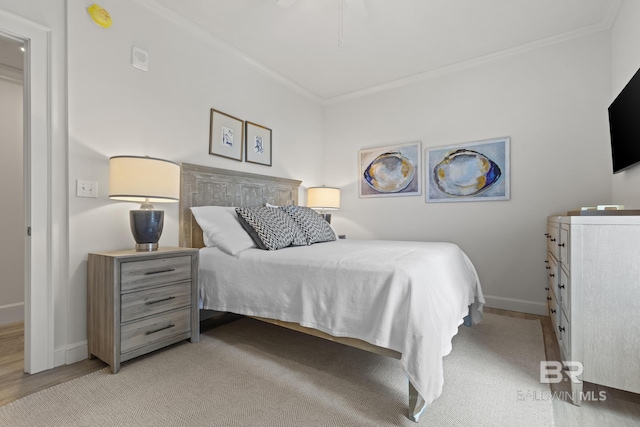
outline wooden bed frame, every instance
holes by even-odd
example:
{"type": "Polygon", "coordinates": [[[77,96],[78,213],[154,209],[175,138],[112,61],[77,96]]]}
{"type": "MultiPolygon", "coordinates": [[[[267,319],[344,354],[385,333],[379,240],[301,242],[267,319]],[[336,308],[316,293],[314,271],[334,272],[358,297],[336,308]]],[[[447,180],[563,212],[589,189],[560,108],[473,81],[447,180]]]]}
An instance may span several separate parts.
{"type": "MultiPolygon", "coordinates": [[[[263,206],[267,203],[282,206],[298,204],[298,194],[301,181],[190,164],[182,162],[181,169],[179,220],[180,225],[179,242],[181,247],[189,247],[200,248],[204,247],[202,230],[193,217],[190,208],[197,206],[225,206],[242,207],[263,206]]],[[[294,323],[258,317],[253,317],[259,320],[377,354],[400,359],[402,354],[393,350],[377,346],[355,338],[335,337],[324,332],[294,323]]],[[[416,422],[426,406],[423,399],[409,380],[409,418],[416,422]]]]}

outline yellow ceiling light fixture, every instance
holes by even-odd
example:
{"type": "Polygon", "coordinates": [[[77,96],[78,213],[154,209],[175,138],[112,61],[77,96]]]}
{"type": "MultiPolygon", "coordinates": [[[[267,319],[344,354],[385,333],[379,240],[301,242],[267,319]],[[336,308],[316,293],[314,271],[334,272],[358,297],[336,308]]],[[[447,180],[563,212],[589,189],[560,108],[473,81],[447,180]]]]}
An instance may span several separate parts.
{"type": "Polygon", "coordinates": [[[99,26],[103,28],[109,28],[112,24],[112,19],[108,11],[95,3],[87,8],[87,10],[93,21],[99,26]]]}

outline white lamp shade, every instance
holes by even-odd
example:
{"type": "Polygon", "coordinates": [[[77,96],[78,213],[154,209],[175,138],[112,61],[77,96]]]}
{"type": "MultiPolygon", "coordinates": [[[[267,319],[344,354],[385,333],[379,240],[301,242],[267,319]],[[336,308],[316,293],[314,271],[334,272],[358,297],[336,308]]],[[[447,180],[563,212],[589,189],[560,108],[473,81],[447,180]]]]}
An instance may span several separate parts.
{"type": "Polygon", "coordinates": [[[156,158],[136,156],[115,156],[110,158],[110,172],[109,195],[110,199],[143,203],[147,201],[151,203],[174,202],[179,201],[180,187],[180,166],[173,162],[156,158]]]}
{"type": "Polygon", "coordinates": [[[340,208],[340,189],[331,187],[309,187],[307,195],[307,207],[315,209],[332,210],[336,210],[340,208]]]}

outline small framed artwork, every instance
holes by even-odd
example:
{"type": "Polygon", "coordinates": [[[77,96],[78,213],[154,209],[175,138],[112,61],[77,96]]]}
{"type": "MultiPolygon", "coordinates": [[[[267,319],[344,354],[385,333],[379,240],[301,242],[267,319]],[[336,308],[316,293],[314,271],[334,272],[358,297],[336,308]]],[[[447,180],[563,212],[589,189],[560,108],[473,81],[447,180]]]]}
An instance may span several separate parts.
{"type": "Polygon", "coordinates": [[[359,150],[359,194],[360,198],[379,197],[406,196],[421,195],[421,141],[359,150]]]}
{"type": "Polygon", "coordinates": [[[426,149],[426,202],[453,202],[510,200],[510,137],[499,138],[426,149]]]}
{"type": "Polygon", "coordinates": [[[211,108],[210,129],[209,154],[228,158],[242,162],[243,148],[243,122],[242,120],[211,108]]]}
{"type": "Polygon", "coordinates": [[[246,162],[255,163],[270,166],[272,165],[272,130],[263,126],[247,121],[245,124],[245,142],[246,162]]]}

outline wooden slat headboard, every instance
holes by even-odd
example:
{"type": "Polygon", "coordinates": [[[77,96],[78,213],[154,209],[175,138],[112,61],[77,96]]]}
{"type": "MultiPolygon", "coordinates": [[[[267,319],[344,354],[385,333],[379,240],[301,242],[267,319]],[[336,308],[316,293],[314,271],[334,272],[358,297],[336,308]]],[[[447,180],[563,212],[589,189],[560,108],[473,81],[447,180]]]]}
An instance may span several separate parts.
{"type": "Polygon", "coordinates": [[[180,200],[179,205],[179,244],[183,247],[194,247],[199,248],[204,246],[201,229],[194,219],[190,210],[191,206],[229,206],[240,207],[263,206],[267,203],[282,206],[298,204],[298,191],[301,181],[289,179],[196,165],[182,162],[181,167],[180,200]]]}

